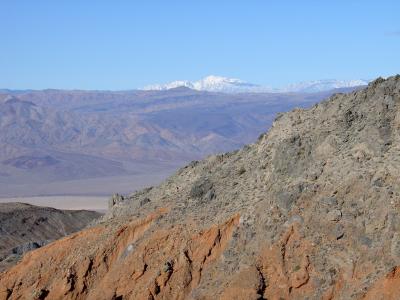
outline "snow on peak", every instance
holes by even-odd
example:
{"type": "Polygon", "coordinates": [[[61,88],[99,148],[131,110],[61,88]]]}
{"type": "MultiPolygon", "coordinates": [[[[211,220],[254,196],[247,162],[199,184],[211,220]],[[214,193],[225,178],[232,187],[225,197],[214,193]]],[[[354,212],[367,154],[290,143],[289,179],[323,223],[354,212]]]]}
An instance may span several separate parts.
{"type": "Polygon", "coordinates": [[[288,85],[278,90],[282,92],[304,92],[308,93],[319,92],[335,89],[342,88],[349,88],[359,86],[367,85],[369,81],[365,80],[340,80],[328,79],[326,80],[319,80],[303,82],[288,85]]]}
{"type": "Polygon", "coordinates": [[[143,88],[143,90],[167,90],[180,87],[185,87],[200,91],[222,92],[229,93],[252,92],[286,93],[291,92],[300,92],[309,93],[325,91],[340,88],[349,88],[363,85],[367,85],[369,81],[363,80],[348,80],[350,81],[329,79],[327,80],[318,80],[291,84],[281,88],[273,88],[247,82],[236,78],[230,78],[211,75],[197,81],[190,81],[184,80],[169,82],[171,83],[150,85],[143,88]]]}
{"type": "Polygon", "coordinates": [[[200,91],[225,92],[230,93],[247,92],[266,91],[263,87],[259,85],[246,82],[239,79],[210,75],[200,80],[191,82],[192,81],[175,81],[165,84],[159,84],[147,86],[142,89],[147,90],[168,90],[174,88],[181,87],[185,87],[200,91]]]}
{"type": "Polygon", "coordinates": [[[165,84],[159,84],[149,85],[143,88],[143,90],[167,90],[180,87],[185,87],[193,89],[194,88],[193,84],[189,81],[184,81],[178,80],[180,81],[175,81],[165,84]]]}
{"type": "Polygon", "coordinates": [[[243,92],[247,91],[248,92],[261,87],[261,86],[246,82],[239,79],[233,78],[222,77],[211,75],[193,83],[194,89],[199,90],[215,91],[226,92],[243,92]]]}

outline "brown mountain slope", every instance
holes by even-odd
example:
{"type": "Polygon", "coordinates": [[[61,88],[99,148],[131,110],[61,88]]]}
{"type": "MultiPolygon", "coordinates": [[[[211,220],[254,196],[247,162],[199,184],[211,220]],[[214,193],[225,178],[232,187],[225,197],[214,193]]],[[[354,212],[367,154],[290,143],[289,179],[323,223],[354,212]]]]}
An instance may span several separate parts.
{"type": "Polygon", "coordinates": [[[65,238],[26,255],[21,263],[0,276],[0,299],[168,299],[357,299],[379,295],[384,288],[391,289],[387,297],[398,298],[400,294],[396,265],[400,265],[400,187],[399,182],[400,158],[400,75],[386,80],[378,79],[363,90],[346,95],[338,94],[308,110],[298,109],[278,117],[270,131],[253,144],[235,152],[211,157],[201,162],[194,162],[179,171],[158,187],[144,190],[127,197],[114,197],[112,209],[96,226],[65,238]]]}
{"type": "Polygon", "coordinates": [[[13,264],[26,252],[40,247],[50,242],[82,229],[95,219],[102,215],[93,211],[75,210],[59,210],[47,207],[43,207],[35,206],[23,203],[0,203],[0,271],[13,264]]]}

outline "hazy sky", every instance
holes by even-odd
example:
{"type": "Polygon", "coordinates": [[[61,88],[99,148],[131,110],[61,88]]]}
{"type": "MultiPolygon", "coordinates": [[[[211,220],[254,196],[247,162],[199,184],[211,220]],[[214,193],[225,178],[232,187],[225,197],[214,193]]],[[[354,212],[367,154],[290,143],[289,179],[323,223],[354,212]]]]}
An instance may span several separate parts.
{"type": "Polygon", "coordinates": [[[256,83],[277,86],[300,81],[331,78],[342,79],[366,79],[400,73],[400,1],[373,0],[321,1],[214,0],[188,1],[88,1],[32,1],[0,0],[0,88],[26,89],[30,88],[131,89],[149,84],[181,79],[195,80],[210,74],[239,78],[256,83]]]}

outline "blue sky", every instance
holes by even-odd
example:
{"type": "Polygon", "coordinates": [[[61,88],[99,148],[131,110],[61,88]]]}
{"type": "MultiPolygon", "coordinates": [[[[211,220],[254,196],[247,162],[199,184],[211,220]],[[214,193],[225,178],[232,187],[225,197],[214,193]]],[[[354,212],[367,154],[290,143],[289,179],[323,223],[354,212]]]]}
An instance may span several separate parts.
{"type": "Polygon", "coordinates": [[[196,80],[209,74],[240,78],[248,81],[277,87],[289,83],[318,79],[366,79],[400,73],[400,1],[351,1],[259,1],[255,0],[241,1],[150,1],[29,1],[1,0],[0,5],[0,88],[25,89],[59,88],[72,89],[131,89],[153,83],[160,83],[178,79],[196,80]]]}

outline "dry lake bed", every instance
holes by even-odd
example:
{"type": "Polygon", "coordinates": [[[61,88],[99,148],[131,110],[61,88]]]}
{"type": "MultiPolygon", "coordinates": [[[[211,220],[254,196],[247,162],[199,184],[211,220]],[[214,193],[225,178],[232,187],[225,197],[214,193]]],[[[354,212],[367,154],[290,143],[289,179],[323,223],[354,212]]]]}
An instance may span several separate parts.
{"type": "Polygon", "coordinates": [[[34,196],[32,197],[16,197],[0,198],[0,203],[11,202],[19,202],[28,203],[34,205],[51,207],[59,209],[78,210],[82,209],[93,210],[104,212],[107,210],[107,206],[108,196],[34,196]]]}

